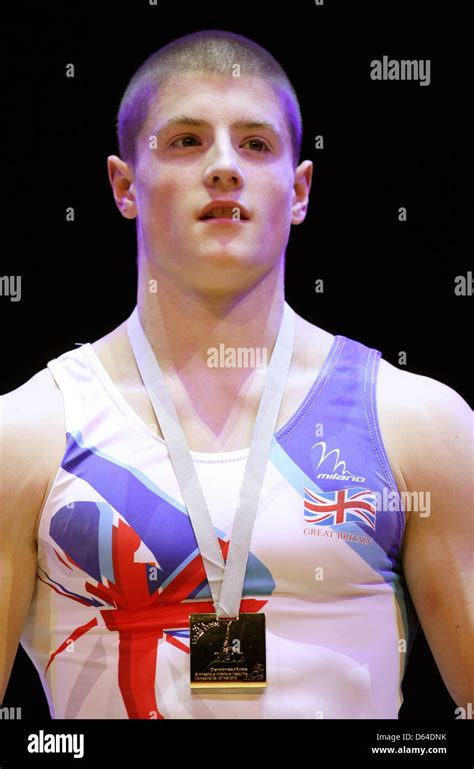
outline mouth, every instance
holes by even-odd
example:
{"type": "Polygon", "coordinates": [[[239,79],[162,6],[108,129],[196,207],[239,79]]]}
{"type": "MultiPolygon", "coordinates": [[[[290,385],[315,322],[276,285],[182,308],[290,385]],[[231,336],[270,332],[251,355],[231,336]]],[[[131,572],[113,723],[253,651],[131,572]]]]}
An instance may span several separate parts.
{"type": "Polygon", "coordinates": [[[229,217],[205,217],[198,220],[204,223],[211,224],[220,224],[233,226],[247,223],[248,220],[240,219],[229,217]]]}
{"type": "Polygon", "coordinates": [[[246,222],[249,218],[245,210],[244,210],[236,204],[233,204],[228,206],[216,206],[213,208],[209,208],[203,215],[199,217],[199,220],[205,222],[232,224],[240,224],[246,222]]]}

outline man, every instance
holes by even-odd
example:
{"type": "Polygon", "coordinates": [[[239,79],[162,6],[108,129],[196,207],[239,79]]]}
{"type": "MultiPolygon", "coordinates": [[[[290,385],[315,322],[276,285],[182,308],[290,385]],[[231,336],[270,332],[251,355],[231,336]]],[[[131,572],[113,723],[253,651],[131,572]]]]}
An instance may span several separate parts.
{"type": "MultiPolygon", "coordinates": [[[[328,333],[296,316],[294,345],[253,530],[240,611],[266,614],[267,687],[262,690],[191,690],[189,683],[189,614],[214,610],[204,564],[167,445],[137,362],[126,321],[104,338],[63,354],[18,389],[2,397],[0,553],[0,698],[4,694],[19,639],[35,663],[55,718],[397,718],[404,670],[416,623],[411,599],[449,692],[461,708],[472,702],[473,570],[472,560],[471,409],[455,391],[432,379],[397,370],[361,343],[328,333]]],[[[312,162],[298,162],[302,128],[296,96],[282,69],[268,53],[242,36],[213,30],[180,38],[159,51],[135,74],[122,100],[118,124],[121,157],[108,157],[109,176],[118,210],[138,225],[138,317],[161,370],[181,424],[223,554],[227,553],[245,465],[268,366],[210,366],[213,351],[263,351],[270,362],[284,311],[284,259],[290,228],[305,219],[312,179],[312,162]]]]}

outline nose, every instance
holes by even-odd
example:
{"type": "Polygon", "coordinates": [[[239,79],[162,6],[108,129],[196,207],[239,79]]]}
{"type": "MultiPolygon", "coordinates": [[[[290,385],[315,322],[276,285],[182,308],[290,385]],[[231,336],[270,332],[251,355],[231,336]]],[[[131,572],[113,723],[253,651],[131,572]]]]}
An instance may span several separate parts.
{"type": "Polygon", "coordinates": [[[217,140],[210,154],[211,156],[204,173],[204,180],[206,185],[210,187],[220,187],[223,189],[235,189],[241,186],[243,182],[243,175],[231,143],[227,138],[221,137],[219,143],[217,140]]]}

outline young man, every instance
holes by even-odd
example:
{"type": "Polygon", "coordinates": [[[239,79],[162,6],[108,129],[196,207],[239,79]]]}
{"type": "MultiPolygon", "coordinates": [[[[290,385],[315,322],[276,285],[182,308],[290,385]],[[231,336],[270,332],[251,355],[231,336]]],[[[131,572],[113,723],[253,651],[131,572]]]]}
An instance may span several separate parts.
{"type": "MultiPolygon", "coordinates": [[[[0,699],[5,691],[19,639],[37,667],[54,718],[396,718],[402,701],[401,683],[416,623],[411,598],[447,687],[459,707],[473,700],[471,409],[456,392],[438,381],[397,370],[361,343],[325,332],[296,315],[294,342],[252,533],[239,612],[265,614],[266,688],[191,689],[189,614],[216,611],[182,480],[178,478],[125,322],[102,339],[64,353],[22,386],[1,398],[0,609],[0,699]]],[[[177,413],[224,558],[228,552],[242,481],[268,366],[209,366],[211,351],[264,351],[270,363],[284,314],[284,256],[291,226],[304,221],[311,187],[312,162],[298,163],[302,128],[297,99],[285,74],[269,53],[242,36],[208,30],[173,42],[149,59],[134,76],[122,100],[118,123],[121,155],[107,158],[115,202],[125,218],[136,219],[138,248],[138,316],[177,413]]]]}

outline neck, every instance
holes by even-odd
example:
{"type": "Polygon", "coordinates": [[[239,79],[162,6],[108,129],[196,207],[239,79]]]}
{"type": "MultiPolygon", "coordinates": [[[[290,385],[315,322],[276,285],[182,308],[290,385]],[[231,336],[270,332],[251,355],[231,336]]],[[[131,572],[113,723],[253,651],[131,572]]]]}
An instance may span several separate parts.
{"type": "Polygon", "coordinates": [[[282,264],[254,285],[243,290],[218,294],[192,291],[187,287],[179,286],[165,274],[151,274],[147,261],[140,264],[138,283],[137,303],[140,321],[151,346],[163,369],[191,372],[208,369],[209,349],[224,344],[226,348],[257,348],[265,350],[268,362],[276,341],[283,313],[284,301],[283,259],[282,264]],[[150,293],[151,280],[157,291],[150,293]]]}

